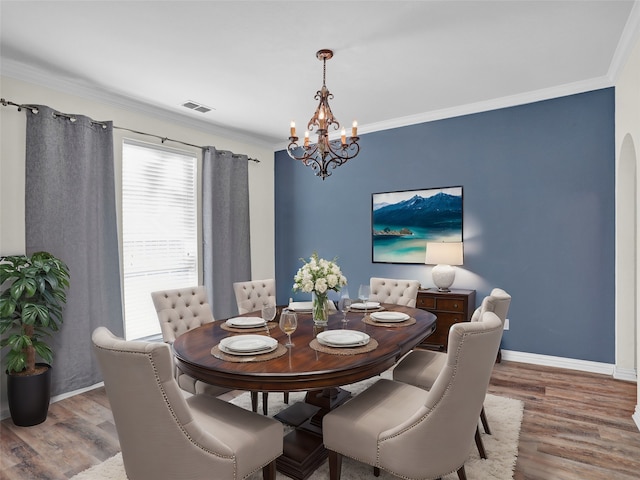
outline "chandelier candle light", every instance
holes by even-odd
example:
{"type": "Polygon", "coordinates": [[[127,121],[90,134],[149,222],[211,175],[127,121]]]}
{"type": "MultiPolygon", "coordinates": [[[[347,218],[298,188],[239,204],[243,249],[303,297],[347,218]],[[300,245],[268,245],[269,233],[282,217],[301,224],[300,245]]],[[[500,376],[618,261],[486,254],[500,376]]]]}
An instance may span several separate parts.
{"type": "Polygon", "coordinates": [[[328,261],[318,257],[317,253],[313,253],[308,262],[302,259],[304,264],[298,271],[294,277],[294,281],[293,290],[308,293],[312,293],[312,312],[314,323],[320,326],[326,325],[328,321],[328,313],[327,306],[329,290],[340,291],[341,287],[347,285],[347,279],[342,273],[339,266],[334,261],[328,261]]]}
{"type": "Polygon", "coordinates": [[[342,128],[340,139],[329,140],[329,129],[332,125],[335,131],[340,128],[339,122],[333,115],[328,101],[334,97],[327,88],[325,83],[326,71],[326,60],[331,59],[334,51],[327,49],[323,49],[316,52],[316,57],[323,62],[323,84],[321,90],[318,90],[314,98],[320,102],[314,114],[308,123],[303,145],[299,147],[296,133],[295,122],[291,121],[289,143],[287,151],[291,158],[302,161],[305,166],[312,166],[316,176],[320,176],[323,180],[330,175],[329,166],[333,169],[345,163],[350,159],[358,155],[360,148],[358,142],[359,138],[357,134],[357,121],[352,122],[351,136],[347,138],[345,128],[342,128]],[[317,132],[318,142],[310,145],[309,135],[315,128],[317,132]]]}

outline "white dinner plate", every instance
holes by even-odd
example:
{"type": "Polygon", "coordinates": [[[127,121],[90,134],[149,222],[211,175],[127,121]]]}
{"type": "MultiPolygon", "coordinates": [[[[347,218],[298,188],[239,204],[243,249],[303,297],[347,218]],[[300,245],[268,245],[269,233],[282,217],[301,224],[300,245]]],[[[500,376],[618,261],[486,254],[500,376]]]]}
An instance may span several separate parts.
{"type": "Polygon", "coordinates": [[[229,319],[225,322],[228,326],[238,328],[254,328],[266,325],[265,324],[265,320],[259,317],[236,317],[229,319]]]}
{"type": "MultiPolygon", "coordinates": [[[[375,309],[380,307],[380,303],[378,302],[368,302],[370,301],[366,302],[366,309],[375,309]]],[[[353,303],[351,306],[352,309],[364,310],[365,308],[365,303],[359,302],[361,303],[353,303]]]]}
{"type": "Polygon", "coordinates": [[[341,347],[343,348],[348,347],[361,346],[365,345],[369,342],[370,338],[366,333],[360,331],[350,330],[346,330],[331,330],[318,333],[319,334],[315,337],[320,344],[333,347],[341,347]]]}
{"type": "Polygon", "coordinates": [[[371,314],[371,318],[375,320],[374,321],[391,323],[394,322],[400,322],[408,320],[411,317],[405,313],[401,312],[391,311],[384,311],[382,312],[375,312],[371,314]]]}
{"type": "Polygon", "coordinates": [[[313,302],[308,301],[310,302],[291,302],[288,307],[291,310],[298,312],[311,312],[313,307],[313,302]]]}
{"type": "Polygon", "coordinates": [[[220,351],[227,353],[238,355],[245,355],[267,353],[276,349],[278,344],[278,342],[274,338],[260,335],[253,335],[245,334],[223,338],[219,344],[220,351]]]}

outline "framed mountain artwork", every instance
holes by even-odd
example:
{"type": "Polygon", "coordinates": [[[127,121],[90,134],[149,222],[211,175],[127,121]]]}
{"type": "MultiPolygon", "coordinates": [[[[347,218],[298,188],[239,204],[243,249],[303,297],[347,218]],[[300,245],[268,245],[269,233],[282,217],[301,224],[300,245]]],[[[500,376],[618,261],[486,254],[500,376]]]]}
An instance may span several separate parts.
{"type": "Polygon", "coordinates": [[[425,264],[426,242],[463,242],[463,186],[447,187],[391,192],[373,193],[371,214],[372,234],[372,259],[374,263],[425,264]]]}

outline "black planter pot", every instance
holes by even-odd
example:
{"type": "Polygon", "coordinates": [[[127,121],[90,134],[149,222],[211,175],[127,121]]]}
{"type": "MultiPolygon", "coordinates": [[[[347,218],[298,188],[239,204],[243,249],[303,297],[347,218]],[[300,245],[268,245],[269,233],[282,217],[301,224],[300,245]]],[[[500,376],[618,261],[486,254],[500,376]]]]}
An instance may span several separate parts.
{"type": "Polygon", "coordinates": [[[43,362],[36,365],[48,367],[45,371],[39,374],[28,376],[15,375],[7,373],[7,390],[9,407],[13,423],[18,426],[31,426],[39,424],[45,421],[47,417],[50,400],[51,384],[51,367],[43,362]]]}

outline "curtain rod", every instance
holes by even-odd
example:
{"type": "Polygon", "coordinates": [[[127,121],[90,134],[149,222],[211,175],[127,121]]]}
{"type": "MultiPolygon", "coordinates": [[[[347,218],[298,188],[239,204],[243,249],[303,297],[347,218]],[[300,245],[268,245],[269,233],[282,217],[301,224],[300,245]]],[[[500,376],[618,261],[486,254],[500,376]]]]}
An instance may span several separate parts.
{"type": "MultiPolygon", "coordinates": [[[[115,129],[123,130],[142,135],[150,136],[159,139],[163,144],[168,141],[202,149],[208,148],[197,145],[178,140],[171,139],[166,137],[162,137],[157,135],[139,131],[123,127],[114,126],[112,127],[115,129]]],[[[0,102],[3,106],[15,106],[19,112],[23,109],[28,109],[34,114],[38,114],[38,109],[36,105],[22,104],[18,104],[7,100],[1,97],[0,102]]],[[[75,117],[72,115],[59,112],[54,110],[54,115],[67,118],[72,121],[75,121],[75,117]]],[[[107,124],[97,121],[91,121],[92,125],[102,125],[105,129],[107,124]]],[[[260,160],[253,158],[248,158],[249,161],[260,163],[260,160]]],[[[234,157],[239,157],[242,155],[233,154],[234,157]]]]}

